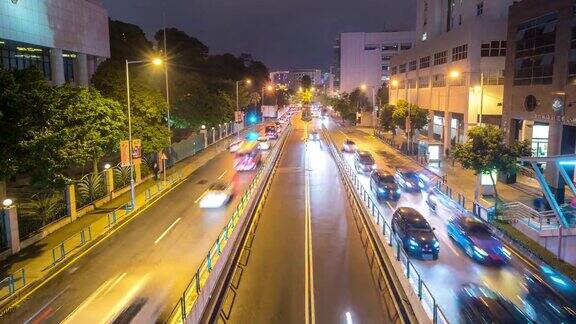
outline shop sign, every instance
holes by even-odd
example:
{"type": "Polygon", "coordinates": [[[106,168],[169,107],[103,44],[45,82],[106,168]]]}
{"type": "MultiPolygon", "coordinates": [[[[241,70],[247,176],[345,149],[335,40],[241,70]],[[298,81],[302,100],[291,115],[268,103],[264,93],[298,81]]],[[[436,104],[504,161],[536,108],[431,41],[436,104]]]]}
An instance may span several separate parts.
{"type": "Polygon", "coordinates": [[[549,121],[553,121],[572,124],[576,123],[576,117],[565,116],[552,114],[534,114],[534,119],[549,121]]]}

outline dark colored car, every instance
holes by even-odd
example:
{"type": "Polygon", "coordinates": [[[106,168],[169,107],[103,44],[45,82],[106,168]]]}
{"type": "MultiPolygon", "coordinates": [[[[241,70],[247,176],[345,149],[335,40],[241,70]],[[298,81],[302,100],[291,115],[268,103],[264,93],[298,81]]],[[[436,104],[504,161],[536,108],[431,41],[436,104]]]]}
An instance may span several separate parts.
{"type": "Polygon", "coordinates": [[[576,309],[574,306],[576,301],[574,297],[574,283],[570,280],[561,276],[553,278],[551,282],[547,279],[551,273],[544,268],[542,273],[537,275],[529,273],[525,274],[525,285],[528,292],[523,298],[524,310],[528,317],[535,322],[552,324],[559,323],[576,323],[576,309]]]}
{"type": "Polygon", "coordinates": [[[500,324],[531,323],[529,319],[518,307],[508,300],[490,289],[484,286],[472,283],[468,283],[463,285],[461,289],[457,292],[457,297],[460,309],[460,323],[473,324],[483,323],[488,324],[500,324]]]}
{"type": "Polygon", "coordinates": [[[342,152],[352,153],[356,152],[357,148],[357,146],[354,141],[350,140],[351,139],[346,139],[343,144],[342,152]]]}
{"type": "Polygon", "coordinates": [[[433,232],[434,230],[420,213],[414,209],[409,207],[400,207],[394,212],[392,220],[392,231],[398,236],[402,243],[405,250],[411,255],[425,259],[437,259],[440,251],[440,245],[438,240],[433,232]]]}
{"type": "Polygon", "coordinates": [[[425,186],[424,182],[420,177],[419,173],[417,171],[401,169],[398,169],[395,174],[397,182],[402,189],[406,191],[420,191],[425,186]]]}
{"type": "Polygon", "coordinates": [[[367,174],[373,171],[376,167],[376,165],[374,159],[371,154],[367,151],[357,151],[354,156],[354,164],[356,171],[356,172],[361,173],[367,174]]]}
{"type": "Polygon", "coordinates": [[[447,230],[448,236],[461,246],[468,256],[474,260],[483,263],[501,265],[506,263],[510,260],[511,256],[510,252],[506,249],[500,240],[494,236],[488,226],[481,221],[471,216],[459,216],[450,219],[447,225],[447,230]]]}
{"type": "Polygon", "coordinates": [[[381,170],[376,170],[371,173],[370,179],[370,189],[378,199],[382,199],[397,200],[400,198],[401,191],[397,184],[393,175],[385,171],[381,170]]]}

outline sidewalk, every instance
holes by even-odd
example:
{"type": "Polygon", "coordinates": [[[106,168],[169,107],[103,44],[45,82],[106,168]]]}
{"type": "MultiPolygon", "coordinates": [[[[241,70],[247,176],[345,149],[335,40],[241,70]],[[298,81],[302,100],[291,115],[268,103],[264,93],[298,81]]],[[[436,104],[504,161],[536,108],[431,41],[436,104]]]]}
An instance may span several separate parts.
{"type": "MultiPolygon", "coordinates": [[[[461,168],[457,162],[453,163],[452,159],[444,159],[439,163],[432,163],[424,166],[440,176],[446,176],[447,183],[456,191],[465,195],[466,200],[470,202],[474,201],[474,195],[476,184],[476,177],[473,171],[461,168]]],[[[521,202],[532,208],[534,198],[542,195],[541,191],[536,180],[519,175],[517,184],[510,185],[501,182],[497,182],[497,188],[500,200],[504,202],[521,202]]],[[[407,142],[405,135],[394,135],[394,143],[399,147],[407,142]]],[[[374,131],[370,128],[355,128],[371,136],[372,136],[374,131]]],[[[491,204],[495,201],[491,196],[482,198],[491,204]]],[[[384,134],[387,138],[392,139],[392,134],[384,134]]]]}
{"type": "MultiPolygon", "coordinates": [[[[14,274],[15,287],[16,291],[22,287],[21,269],[25,268],[25,280],[27,285],[45,276],[64,258],[79,251],[88,243],[95,240],[99,236],[104,234],[118,223],[120,219],[133,214],[133,212],[126,213],[123,207],[130,199],[130,192],[128,191],[90,213],[81,217],[14,255],[1,262],[0,275],[0,281],[10,274],[14,274]]],[[[227,148],[228,138],[216,144],[211,146],[199,153],[184,159],[168,170],[166,183],[149,179],[136,186],[136,211],[146,205],[148,201],[162,193],[180,180],[184,179],[201,166],[227,148]]],[[[6,279],[0,285],[0,301],[9,295],[6,279]]]]}

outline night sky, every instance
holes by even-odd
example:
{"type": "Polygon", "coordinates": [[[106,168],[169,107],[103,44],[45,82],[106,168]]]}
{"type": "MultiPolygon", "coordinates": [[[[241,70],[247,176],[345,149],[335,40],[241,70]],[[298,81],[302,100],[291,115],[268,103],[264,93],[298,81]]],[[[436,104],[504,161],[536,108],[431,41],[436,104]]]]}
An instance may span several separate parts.
{"type": "Polygon", "coordinates": [[[251,53],[255,59],[261,60],[271,69],[320,68],[326,71],[332,62],[332,47],[335,37],[341,32],[368,31],[381,31],[385,28],[403,30],[414,29],[415,13],[415,0],[228,0],[102,0],[103,6],[108,9],[110,18],[140,25],[152,40],[152,34],[162,26],[162,13],[166,7],[167,25],[176,27],[199,39],[209,46],[211,53],[229,52],[237,55],[243,52],[251,53]]]}

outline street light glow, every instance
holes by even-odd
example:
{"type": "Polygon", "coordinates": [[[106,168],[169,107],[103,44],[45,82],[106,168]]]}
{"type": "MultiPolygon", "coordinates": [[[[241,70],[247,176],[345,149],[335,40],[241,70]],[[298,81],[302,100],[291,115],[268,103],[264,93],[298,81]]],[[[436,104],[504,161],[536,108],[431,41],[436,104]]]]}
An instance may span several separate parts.
{"type": "Polygon", "coordinates": [[[163,64],[163,60],[159,58],[156,58],[152,60],[152,62],[153,64],[158,66],[163,64]]]}
{"type": "Polygon", "coordinates": [[[111,168],[111,165],[108,163],[107,162],[104,166],[104,169],[107,170],[111,168]]]}
{"type": "Polygon", "coordinates": [[[206,127],[205,125],[201,125],[201,129],[203,130],[207,128],[206,127]]]}
{"type": "Polygon", "coordinates": [[[481,90],[481,86],[479,85],[475,85],[473,88],[474,91],[476,92],[480,92],[481,90]]]}
{"type": "Polygon", "coordinates": [[[398,85],[398,80],[394,79],[391,81],[392,86],[397,87],[398,85]]]}
{"type": "Polygon", "coordinates": [[[9,198],[5,198],[7,199],[4,199],[2,203],[4,207],[9,207],[13,204],[13,200],[9,198]]]}
{"type": "Polygon", "coordinates": [[[364,91],[368,88],[367,87],[366,84],[361,84],[360,87],[361,90],[364,91]]]}
{"type": "Polygon", "coordinates": [[[252,80],[251,82],[251,79],[247,79],[245,80],[246,84],[251,84],[252,80]]]}
{"type": "Polygon", "coordinates": [[[460,77],[460,72],[457,70],[454,70],[450,71],[449,75],[452,79],[456,79],[460,77]]]}
{"type": "Polygon", "coordinates": [[[272,85],[268,85],[266,89],[271,92],[273,90],[273,86],[272,85]]]}

